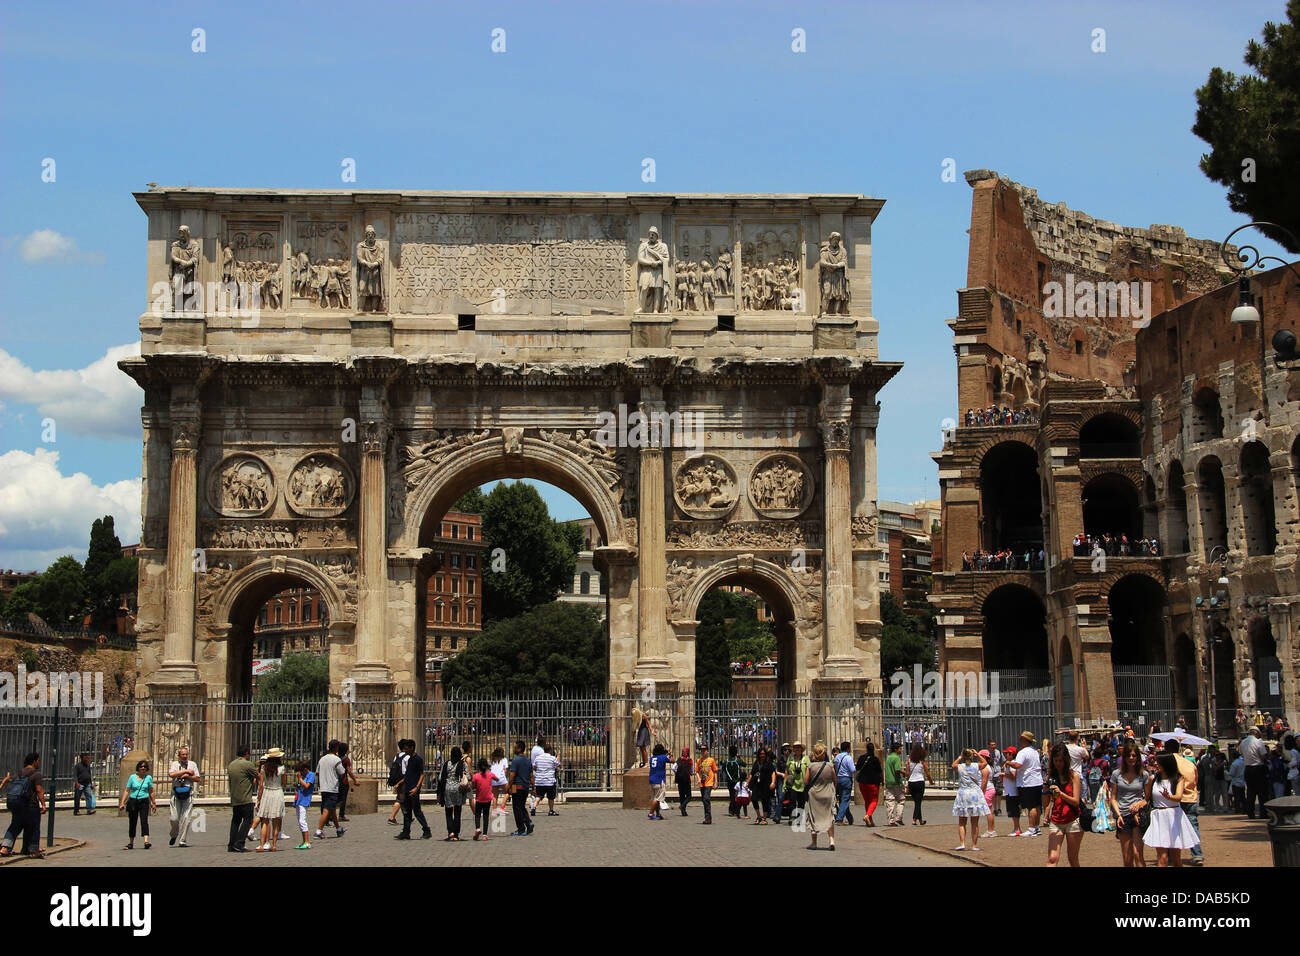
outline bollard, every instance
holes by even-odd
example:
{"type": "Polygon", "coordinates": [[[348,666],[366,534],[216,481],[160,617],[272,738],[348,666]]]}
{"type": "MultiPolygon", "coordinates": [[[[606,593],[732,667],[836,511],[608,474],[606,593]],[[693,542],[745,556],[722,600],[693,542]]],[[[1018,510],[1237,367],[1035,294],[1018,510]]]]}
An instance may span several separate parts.
{"type": "Polygon", "coordinates": [[[1273,799],[1264,804],[1264,808],[1269,814],[1268,828],[1275,867],[1300,867],[1300,795],[1273,799]]]}

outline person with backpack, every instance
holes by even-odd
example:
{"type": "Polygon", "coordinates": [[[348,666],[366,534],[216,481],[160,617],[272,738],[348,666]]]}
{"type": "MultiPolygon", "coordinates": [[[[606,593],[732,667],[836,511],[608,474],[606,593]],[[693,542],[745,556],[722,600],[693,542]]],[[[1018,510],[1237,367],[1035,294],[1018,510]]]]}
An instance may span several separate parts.
{"type": "Polygon", "coordinates": [[[397,817],[402,808],[402,798],[401,787],[406,771],[406,767],[409,756],[406,750],[407,739],[403,738],[397,742],[398,750],[390,766],[390,772],[387,783],[394,790],[395,801],[387,821],[389,825],[397,825],[397,817]]]}
{"type": "Polygon", "coordinates": [[[783,805],[785,798],[785,782],[791,749],[789,743],[783,743],[775,762],[775,776],[773,806],[771,817],[772,824],[781,824],[783,813],[783,805]]]}
{"type": "MultiPolygon", "coordinates": [[[[741,807],[736,800],[736,790],[744,778],[744,769],[743,764],[738,758],[738,749],[735,745],[731,745],[728,750],[728,758],[723,765],[723,777],[729,793],[729,815],[739,818],[741,814],[741,807]]],[[[748,817],[747,804],[743,814],[748,817]]]]}
{"type": "Polygon", "coordinates": [[[15,842],[19,833],[23,835],[22,854],[38,859],[43,859],[45,855],[40,848],[40,828],[41,816],[47,809],[38,753],[32,752],[25,756],[22,768],[17,775],[7,774],[0,785],[5,794],[7,806],[12,815],[12,820],[0,844],[0,857],[12,856],[15,842]]]}
{"type": "Polygon", "coordinates": [[[796,816],[801,816],[805,812],[807,795],[806,790],[807,769],[809,764],[809,759],[805,754],[804,742],[796,740],[792,745],[792,753],[787,761],[785,787],[790,792],[790,817],[792,827],[796,816]]]}
{"type": "Polygon", "coordinates": [[[198,764],[189,760],[188,748],[183,746],[178,750],[177,759],[171,763],[169,771],[172,787],[172,795],[169,808],[170,837],[169,846],[187,847],[186,838],[188,834],[196,787],[200,776],[198,764]]]}
{"type": "Polygon", "coordinates": [[[700,755],[696,768],[704,814],[703,824],[712,825],[711,812],[711,793],[716,784],[718,769],[716,760],[711,756],[708,745],[700,745],[699,751],[700,755]]]}
{"type": "Polygon", "coordinates": [[[447,834],[443,842],[460,842],[461,816],[463,804],[472,786],[467,763],[464,759],[460,747],[453,747],[448,760],[442,764],[436,787],[435,802],[442,804],[445,811],[447,834]]]}
{"type": "Polygon", "coordinates": [[[688,817],[687,806],[692,797],[691,783],[694,775],[694,763],[691,757],[689,748],[683,748],[680,758],[675,764],[674,777],[677,786],[680,804],[680,816],[688,817]]]}
{"type": "Polygon", "coordinates": [[[756,811],[754,825],[766,825],[769,817],[775,771],[775,767],[768,749],[764,746],[759,748],[748,781],[754,807],[756,811]]]}
{"type": "Polygon", "coordinates": [[[864,802],[864,824],[868,827],[875,827],[873,817],[878,804],[880,790],[883,783],[883,768],[879,759],[876,755],[874,744],[867,740],[865,751],[857,761],[857,782],[864,802]]]}

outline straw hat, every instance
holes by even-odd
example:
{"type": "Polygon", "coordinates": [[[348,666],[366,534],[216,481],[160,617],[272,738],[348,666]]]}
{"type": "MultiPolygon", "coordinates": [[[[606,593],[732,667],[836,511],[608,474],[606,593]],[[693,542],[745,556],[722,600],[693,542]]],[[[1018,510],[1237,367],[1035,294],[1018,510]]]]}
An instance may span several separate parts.
{"type": "Polygon", "coordinates": [[[265,759],[277,759],[285,757],[284,751],[277,747],[273,747],[266,752],[265,759]]]}

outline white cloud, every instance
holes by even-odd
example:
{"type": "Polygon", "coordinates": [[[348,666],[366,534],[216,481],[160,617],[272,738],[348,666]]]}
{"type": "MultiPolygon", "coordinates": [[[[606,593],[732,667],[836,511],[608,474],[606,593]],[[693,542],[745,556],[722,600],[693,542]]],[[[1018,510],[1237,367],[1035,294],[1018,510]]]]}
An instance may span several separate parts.
{"type": "Polygon", "coordinates": [[[39,448],[33,454],[15,449],[0,455],[0,567],[27,570],[42,570],[61,555],[71,554],[84,563],[92,521],[109,514],[115,518],[115,532],[124,545],[140,541],[141,479],[135,478],[98,486],[83,472],[67,475],[60,473],[58,452],[39,448]]]}
{"type": "Polygon", "coordinates": [[[82,369],[60,370],[35,370],[0,348],[0,402],[35,404],[41,418],[54,418],[57,438],[68,435],[107,439],[141,441],[140,408],[143,402],[143,394],[138,385],[118,368],[116,363],[123,358],[140,354],[138,344],[110,347],[104,356],[82,369]]]}
{"type": "Polygon", "coordinates": [[[51,229],[40,229],[16,240],[20,258],[25,262],[31,263],[44,262],[82,262],[102,265],[106,257],[102,251],[83,251],[78,249],[76,240],[51,229]]]}

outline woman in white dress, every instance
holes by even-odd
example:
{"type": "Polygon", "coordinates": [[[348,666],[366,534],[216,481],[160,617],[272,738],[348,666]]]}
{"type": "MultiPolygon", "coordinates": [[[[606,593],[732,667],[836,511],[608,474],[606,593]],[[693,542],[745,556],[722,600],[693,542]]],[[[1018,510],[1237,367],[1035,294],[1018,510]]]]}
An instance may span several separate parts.
{"type": "Polygon", "coordinates": [[[273,748],[267,752],[265,763],[259,776],[257,810],[261,826],[261,843],[257,852],[269,851],[274,852],[279,838],[285,810],[285,803],[280,768],[284,752],[278,748],[273,748]]]}
{"type": "Polygon", "coordinates": [[[961,851],[968,850],[978,851],[979,820],[988,812],[988,806],[984,793],[989,777],[989,766],[973,748],[966,748],[952,765],[958,776],[958,789],[951,813],[957,818],[960,844],[954,849],[961,851]],[[966,830],[968,819],[971,833],[971,845],[966,847],[966,830]]]}
{"type": "Polygon", "coordinates": [[[1184,786],[1176,757],[1170,753],[1162,753],[1156,757],[1158,779],[1149,784],[1151,810],[1149,826],[1144,835],[1144,843],[1157,850],[1157,866],[1182,867],[1181,850],[1191,850],[1198,842],[1197,835],[1180,807],[1184,786]]]}

